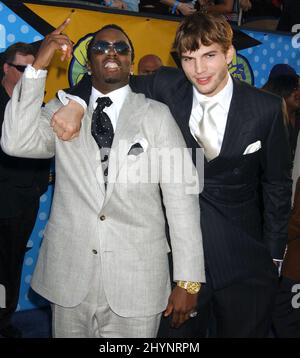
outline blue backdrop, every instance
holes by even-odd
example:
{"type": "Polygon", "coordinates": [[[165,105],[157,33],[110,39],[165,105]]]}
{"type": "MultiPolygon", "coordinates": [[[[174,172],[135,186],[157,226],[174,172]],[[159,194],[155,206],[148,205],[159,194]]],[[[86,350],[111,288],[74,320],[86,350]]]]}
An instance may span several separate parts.
{"type": "Polygon", "coordinates": [[[244,30],[245,33],[261,42],[261,45],[240,51],[239,53],[247,58],[250,63],[254,76],[254,85],[257,87],[262,87],[268,79],[269,72],[274,65],[278,63],[283,63],[288,64],[296,69],[297,73],[300,73],[300,49],[292,47],[292,35],[279,34],[254,31],[248,31],[244,30]]]}

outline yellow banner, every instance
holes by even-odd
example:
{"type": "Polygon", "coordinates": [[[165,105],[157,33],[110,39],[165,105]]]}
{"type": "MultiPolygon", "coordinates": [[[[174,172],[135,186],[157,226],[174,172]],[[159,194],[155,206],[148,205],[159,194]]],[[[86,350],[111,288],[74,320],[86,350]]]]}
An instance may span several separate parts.
{"type": "MultiPolygon", "coordinates": [[[[106,13],[99,11],[76,9],[72,12],[72,8],[50,6],[44,5],[26,4],[27,7],[54,27],[59,26],[71,13],[71,21],[64,32],[69,36],[72,41],[76,44],[89,33],[93,33],[105,25],[114,23],[122,27],[133,42],[135,49],[135,60],[134,71],[137,72],[137,64],[140,58],[146,54],[152,53],[158,55],[162,60],[165,65],[176,66],[170,54],[174,37],[178,22],[174,21],[155,19],[138,16],[121,14],[106,13]]],[[[46,89],[46,102],[50,99],[54,97],[58,89],[69,87],[68,76],[69,63],[62,63],[58,55],[53,60],[49,72],[46,89]]]]}

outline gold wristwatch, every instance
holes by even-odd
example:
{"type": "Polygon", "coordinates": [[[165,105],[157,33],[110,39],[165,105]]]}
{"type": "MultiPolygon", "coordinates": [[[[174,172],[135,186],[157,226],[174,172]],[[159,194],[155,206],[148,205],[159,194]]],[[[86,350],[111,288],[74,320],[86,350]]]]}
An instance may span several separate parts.
{"type": "Polygon", "coordinates": [[[177,286],[178,286],[185,289],[189,294],[195,294],[199,292],[201,287],[201,283],[199,282],[181,281],[177,281],[177,286]]]}

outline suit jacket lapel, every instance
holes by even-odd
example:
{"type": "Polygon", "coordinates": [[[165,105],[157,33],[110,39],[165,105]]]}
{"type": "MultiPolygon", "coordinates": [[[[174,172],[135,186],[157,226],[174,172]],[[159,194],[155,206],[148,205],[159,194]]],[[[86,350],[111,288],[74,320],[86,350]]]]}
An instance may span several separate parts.
{"type": "Polygon", "coordinates": [[[234,87],[233,88],[233,93],[228,115],[224,136],[220,153],[216,159],[220,157],[231,157],[237,155],[237,149],[239,150],[243,148],[244,145],[245,135],[250,129],[251,119],[247,110],[247,107],[245,99],[245,95],[242,86],[243,84],[236,80],[233,80],[234,87]]]}
{"type": "Polygon", "coordinates": [[[177,91],[172,94],[173,98],[173,105],[171,109],[172,114],[176,121],[182,133],[188,148],[190,144],[191,133],[189,126],[189,121],[192,109],[193,99],[193,88],[189,81],[185,80],[182,85],[177,91]]]}

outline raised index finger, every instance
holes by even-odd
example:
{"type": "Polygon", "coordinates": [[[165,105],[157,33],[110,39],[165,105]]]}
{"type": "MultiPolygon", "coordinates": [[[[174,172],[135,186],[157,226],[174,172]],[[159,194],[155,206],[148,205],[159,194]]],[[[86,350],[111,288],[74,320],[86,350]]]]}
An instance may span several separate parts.
{"type": "Polygon", "coordinates": [[[68,17],[65,21],[52,32],[52,34],[61,34],[65,28],[66,28],[69,23],[71,19],[68,17]]]}

